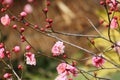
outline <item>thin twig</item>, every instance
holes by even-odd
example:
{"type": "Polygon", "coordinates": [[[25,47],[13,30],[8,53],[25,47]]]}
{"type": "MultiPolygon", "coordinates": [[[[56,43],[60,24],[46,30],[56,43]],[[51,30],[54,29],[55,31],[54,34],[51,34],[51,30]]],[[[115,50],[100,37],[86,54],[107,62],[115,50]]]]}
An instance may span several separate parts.
{"type": "Polygon", "coordinates": [[[89,18],[87,18],[87,19],[92,26],[99,35],[103,35],[102,34],[95,26],[89,18]]]}
{"type": "Polygon", "coordinates": [[[10,69],[11,69],[14,74],[17,78],[18,80],[22,80],[21,79],[12,67],[8,64],[2,59],[2,62],[10,69]]]}

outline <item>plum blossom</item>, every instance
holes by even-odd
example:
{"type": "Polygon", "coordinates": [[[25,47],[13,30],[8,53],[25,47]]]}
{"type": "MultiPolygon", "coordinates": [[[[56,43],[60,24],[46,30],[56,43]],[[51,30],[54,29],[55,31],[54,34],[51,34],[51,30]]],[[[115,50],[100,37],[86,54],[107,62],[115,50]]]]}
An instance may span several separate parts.
{"type": "Polygon", "coordinates": [[[57,76],[55,80],[68,80],[67,75],[68,77],[71,73],[75,78],[77,75],[77,69],[73,66],[69,64],[64,63],[60,63],[57,67],[57,71],[59,75],[57,76]]]}
{"type": "Polygon", "coordinates": [[[4,0],[4,3],[7,4],[12,4],[13,2],[13,0],[4,0]]]}
{"type": "Polygon", "coordinates": [[[114,17],[111,21],[110,28],[113,29],[117,28],[118,26],[117,19],[115,18],[114,17]]]}
{"type": "Polygon", "coordinates": [[[77,75],[76,71],[77,73],[77,69],[71,65],[67,64],[66,70],[70,72],[70,74],[71,72],[73,76],[76,77],[77,75]]]}
{"type": "Polygon", "coordinates": [[[106,2],[108,2],[111,9],[115,10],[114,11],[118,9],[118,4],[117,0],[106,0],[106,2]]]}
{"type": "Polygon", "coordinates": [[[26,0],[31,3],[35,0],[26,0]]]}
{"type": "Polygon", "coordinates": [[[92,64],[97,67],[98,67],[102,66],[105,62],[105,60],[101,57],[103,56],[96,56],[92,58],[92,64]]]}
{"type": "Polygon", "coordinates": [[[119,45],[120,47],[120,42],[117,42],[115,46],[114,44],[114,48],[113,48],[116,52],[120,54],[120,49],[119,45]]]}
{"type": "Polygon", "coordinates": [[[117,1],[115,0],[111,0],[112,3],[115,7],[117,5],[117,1]]]}
{"type": "Polygon", "coordinates": [[[1,18],[1,23],[5,26],[9,26],[10,24],[10,19],[8,15],[6,13],[4,17],[3,15],[1,18]]]}
{"type": "Polygon", "coordinates": [[[5,57],[4,52],[4,48],[0,48],[0,58],[3,59],[5,57]]]}
{"type": "Polygon", "coordinates": [[[65,72],[61,74],[56,77],[55,80],[68,80],[66,73],[67,72],[65,72]]]}
{"type": "Polygon", "coordinates": [[[26,4],[24,7],[24,11],[27,13],[32,13],[33,9],[31,5],[30,4],[26,4]]]}
{"type": "Polygon", "coordinates": [[[52,51],[51,51],[54,57],[55,56],[59,56],[59,55],[64,53],[64,51],[65,45],[64,47],[63,42],[59,41],[57,41],[52,48],[52,51]]]}
{"type": "Polygon", "coordinates": [[[63,74],[61,73],[65,72],[67,65],[66,63],[62,63],[58,65],[57,70],[58,74],[63,74]]]}
{"type": "Polygon", "coordinates": [[[36,61],[35,56],[32,52],[26,52],[25,57],[26,55],[26,64],[32,65],[36,65],[36,61]]]}

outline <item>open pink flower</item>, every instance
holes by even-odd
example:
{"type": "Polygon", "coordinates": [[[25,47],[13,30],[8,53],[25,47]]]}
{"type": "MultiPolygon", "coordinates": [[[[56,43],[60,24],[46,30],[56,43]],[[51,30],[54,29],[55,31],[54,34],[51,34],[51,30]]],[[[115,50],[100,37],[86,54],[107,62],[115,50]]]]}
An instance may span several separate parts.
{"type": "Polygon", "coordinates": [[[4,3],[7,4],[12,4],[13,2],[13,0],[4,0],[4,3]]]}
{"type": "Polygon", "coordinates": [[[0,48],[0,58],[3,59],[5,57],[4,52],[4,48],[0,48]]]}
{"type": "Polygon", "coordinates": [[[65,45],[64,47],[63,42],[59,41],[57,42],[56,42],[52,48],[53,57],[54,56],[59,56],[59,55],[64,53],[64,51],[65,45]]]}
{"type": "Polygon", "coordinates": [[[55,80],[68,80],[66,73],[66,72],[63,73],[57,76],[55,80]]]}
{"type": "Polygon", "coordinates": [[[77,75],[77,70],[74,66],[67,64],[66,70],[68,71],[66,72],[72,73],[75,78],[77,75]]]}
{"type": "Polygon", "coordinates": [[[30,4],[26,4],[24,7],[24,11],[27,13],[32,13],[33,9],[31,5],[30,4]]]}
{"type": "Polygon", "coordinates": [[[58,65],[57,70],[58,74],[63,74],[61,73],[65,72],[67,64],[66,63],[62,63],[58,65]]]}
{"type": "Polygon", "coordinates": [[[115,46],[114,44],[114,48],[113,48],[116,52],[120,54],[120,42],[117,42],[115,46]]]}
{"type": "Polygon", "coordinates": [[[117,28],[118,26],[117,19],[115,18],[114,17],[111,21],[110,28],[113,29],[117,28]]]}
{"type": "Polygon", "coordinates": [[[112,11],[114,11],[118,10],[118,4],[117,0],[106,0],[106,2],[108,2],[110,7],[112,11]]]}
{"type": "Polygon", "coordinates": [[[26,52],[25,57],[26,55],[26,64],[32,65],[36,65],[36,61],[35,56],[34,54],[30,52],[26,52]]]}
{"type": "Polygon", "coordinates": [[[105,62],[105,61],[102,57],[98,56],[97,57],[93,57],[92,60],[92,64],[97,67],[98,67],[102,66],[105,62]]]}
{"type": "Polygon", "coordinates": [[[5,26],[9,26],[10,24],[10,19],[8,15],[6,13],[5,16],[1,17],[1,23],[5,26]]]}
{"type": "Polygon", "coordinates": [[[117,5],[117,1],[115,0],[111,0],[112,3],[115,7],[117,5]]]}
{"type": "Polygon", "coordinates": [[[75,77],[77,76],[77,69],[73,66],[69,64],[64,63],[60,63],[57,67],[57,71],[59,75],[57,76],[55,80],[68,80],[67,76],[71,74],[75,77]]]}

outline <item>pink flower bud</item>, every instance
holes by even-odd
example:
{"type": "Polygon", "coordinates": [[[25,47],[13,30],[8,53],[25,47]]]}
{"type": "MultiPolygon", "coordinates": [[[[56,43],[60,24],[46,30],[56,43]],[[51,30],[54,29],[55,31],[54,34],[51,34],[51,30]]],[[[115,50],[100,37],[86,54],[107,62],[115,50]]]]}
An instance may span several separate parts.
{"type": "Polygon", "coordinates": [[[11,74],[9,73],[5,73],[3,77],[7,79],[11,77],[11,74]]]}
{"type": "Polygon", "coordinates": [[[26,12],[22,12],[21,11],[20,16],[24,17],[28,15],[27,14],[26,12]]]}
{"type": "Polygon", "coordinates": [[[25,31],[25,28],[21,27],[23,28],[20,28],[20,31],[21,33],[25,31]]]}
{"type": "Polygon", "coordinates": [[[15,29],[17,28],[17,25],[14,25],[12,26],[14,30],[15,29]]]}
{"type": "Polygon", "coordinates": [[[51,2],[50,4],[50,1],[47,1],[46,4],[48,6],[50,6],[51,2]]]}
{"type": "Polygon", "coordinates": [[[48,12],[48,8],[46,8],[43,10],[45,14],[46,13],[48,12]]]}
{"type": "Polygon", "coordinates": [[[18,69],[22,70],[23,69],[22,65],[18,65],[18,69]]]}
{"type": "Polygon", "coordinates": [[[34,28],[37,29],[40,27],[38,25],[34,25],[34,28]]]}
{"type": "Polygon", "coordinates": [[[7,57],[10,58],[11,56],[10,51],[6,51],[7,57]]]}
{"type": "Polygon", "coordinates": [[[28,44],[26,47],[26,50],[30,50],[31,48],[30,44],[29,46],[28,44]]]}
{"type": "Polygon", "coordinates": [[[13,49],[14,52],[16,53],[20,52],[20,46],[15,46],[13,49]]]}
{"type": "Polygon", "coordinates": [[[5,57],[4,52],[4,48],[0,48],[0,58],[3,59],[5,57]]]}

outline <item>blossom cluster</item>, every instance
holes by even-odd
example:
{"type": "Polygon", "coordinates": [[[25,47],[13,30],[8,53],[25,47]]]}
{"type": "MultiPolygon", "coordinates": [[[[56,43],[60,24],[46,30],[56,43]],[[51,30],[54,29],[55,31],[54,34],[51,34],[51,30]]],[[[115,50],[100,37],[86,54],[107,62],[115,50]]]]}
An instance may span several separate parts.
{"type": "Polygon", "coordinates": [[[73,66],[69,64],[64,63],[60,63],[57,67],[57,71],[59,75],[57,76],[55,80],[68,80],[68,77],[66,77],[72,74],[75,78],[77,76],[78,72],[77,68],[76,68],[73,66]]]}

